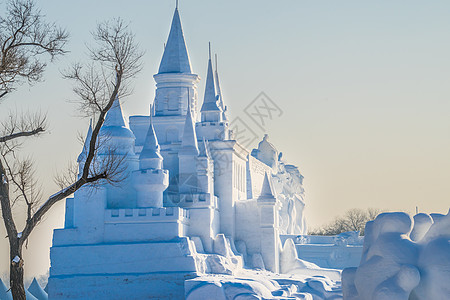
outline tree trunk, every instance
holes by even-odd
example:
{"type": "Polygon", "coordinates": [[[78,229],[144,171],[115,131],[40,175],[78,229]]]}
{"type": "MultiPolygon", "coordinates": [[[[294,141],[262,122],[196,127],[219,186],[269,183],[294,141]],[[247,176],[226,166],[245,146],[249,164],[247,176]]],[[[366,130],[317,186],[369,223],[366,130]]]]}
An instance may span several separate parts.
{"type": "Polygon", "coordinates": [[[23,278],[24,272],[22,254],[22,242],[18,236],[16,227],[13,218],[9,196],[9,185],[5,170],[0,158],[0,201],[3,219],[8,236],[10,251],[10,286],[12,294],[14,300],[26,300],[23,278]]]}
{"type": "Polygon", "coordinates": [[[10,262],[11,260],[10,269],[10,284],[12,295],[14,300],[26,300],[26,296],[24,286],[24,275],[23,260],[21,256],[22,252],[17,238],[17,242],[14,243],[14,245],[10,244],[10,262]]]}

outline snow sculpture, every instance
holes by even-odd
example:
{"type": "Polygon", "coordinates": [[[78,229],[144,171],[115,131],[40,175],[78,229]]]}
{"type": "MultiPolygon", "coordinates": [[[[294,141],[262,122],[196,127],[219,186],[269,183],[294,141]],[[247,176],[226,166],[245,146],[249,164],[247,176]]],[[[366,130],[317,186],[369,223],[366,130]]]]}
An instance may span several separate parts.
{"type": "Polygon", "coordinates": [[[315,264],[310,262],[299,259],[297,254],[297,250],[294,243],[292,239],[287,239],[284,244],[284,246],[281,255],[281,272],[285,274],[292,274],[313,275],[317,269],[321,269],[322,274],[333,280],[339,280],[341,275],[340,270],[336,270],[321,268],[315,264]]]}
{"type": "Polygon", "coordinates": [[[36,278],[33,278],[33,280],[28,289],[29,292],[35,297],[39,300],[46,300],[48,299],[48,295],[47,294],[42,288],[37,281],[36,278]]]}
{"type": "MultiPolygon", "coordinates": [[[[193,73],[182,28],[178,9],[175,9],[169,35],[158,72],[154,77],[156,84],[155,98],[149,116],[130,116],[128,127],[124,119],[120,99],[116,99],[101,128],[98,142],[100,146],[96,160],[100,164],[112,149],[123,158],[123,180],[117,186],[103,185],[94,190],[84,187],[76,192],[73,199],[66,199],[65,228],[55,230],[51,252],[51,266],[49,282],[49,297],[53,299],[73,298],[124,299],[131,293],[136,298],[181,299],[184,295],[184,280],[207,274],[234,275],[245,266],[280,272],[280,234],[305,234],[303,177],[297,167],[284,162],[275,147],[269,143],[267,135],[252,153],[233,138],[221,89],[219,85],[217,68],[213,73],[211,51],[209,55],[203,103],[199,110],[197,84],[200,77],[193,73]]],[[[92,130],[90,126],[83,150],[78,158],[80,171],[82,170],[92,130]]]]}
{"type": "Polygon", "coordinates": [[[364,248],[360,266],[356,268],[349,268],[344,270],[342,275],[344,299],[349,300],[373,299],[380,300],[407,300],[446,299],[450,293],[450,288],[447,284],[450,280],[450,273],[448,269],[450,262],[450,212],[446,216],[419,214],[412,218],[405,213],[382,213],[374,220],[366,224],[364,248]]]}
{"type": "Polygon", "coordinates": [[[1,279],[0,280],[0,299],[3,300],[12,300],[12,296],[11,292],[5,285],[1,279]]]}

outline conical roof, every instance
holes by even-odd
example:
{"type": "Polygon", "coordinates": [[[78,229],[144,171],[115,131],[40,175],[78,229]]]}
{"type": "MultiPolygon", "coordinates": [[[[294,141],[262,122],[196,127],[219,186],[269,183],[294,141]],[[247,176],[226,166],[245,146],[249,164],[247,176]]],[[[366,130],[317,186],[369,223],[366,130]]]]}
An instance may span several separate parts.
{"type": "Polygon", "coordinates": [[[215,76],[215,80],[217,95],[219,103],[219,106],[222,111],[225,111],[225,107],[222,96],[220,85],[218,70],[217,61],[217,53],[215,56],[216,66],[214,74],[215,76]]]}
{"type": "Polygon", "coordinates": [[[125,127],[125,123],[122,110],[121,104],[119,98],[120,97],[116,97],[109,111],[107,112],[103,126],[106,127],[110,126],[125,127]]]}
{"type": "Polygon", "coordinates": [[[220,111],[216,95],[216,90],[214,81],[214,77],[212,67],[211,56],[209,57],[207,75],[205,87],[204,101],[201,110],[201,112],[210,111],[220,111]]]}
{"type": "Polygon", "coordinates": [[[188,153],[196,155],[199,155],[199,152],[197,138],[195,128],[195,124],[192,118],[192,115],[190,105],[188,105],[188,107],[184,129],[182,140],[182,145],[181,143],[183,153],[188,153]]]}
{"type": "Polygon", "coordinates": [[[38,283],[35,277],[28,289],[29,292],[35,297],[39,300],[48,300],[48,296],[47,294],[38,283]]]}
{"type": "Polygon", "coordinates": [[[121,104],[118,96],[114,101],[110,109],[107,113],[99,135],[106,135],[110,137],[130,138],[134,139],[135,137],[131,130],[126,127],[125,121],[123,115],[121,104]]]}
{"type": "Polygon", "coordinates": [[[77,162],[79,163],[85,160],[89,151],[89,147],[92,135],[92,118],[90,122],[90,123],[86,137],[83,147],[82,151],[78,157],[77,162]]]}
{"type": "Polygon", "coordinates": [[[37,298],[33,295],[26,289],[25,288],[26,299],[29,300],[41,300],[37,298]]]}
{"type": "Polygon", "coordinates": [[[160,147],[158,143],[157,137],[153,125],[153,121],[150,113],[150,123],[146,138],[139,158],[140,162],[140,169],[155,168],[160,167],[160,163],[163,159],[160,153],[160,147]]]}
{"type": "Polygon", "coordinates": [[[269,198],[275,198],[275,194],[273,189],[272,184],[268,176],[268,173],[266,172],[263,183],[261,191],[260,197],[269,198]]]}
{"type": "Polygon", "coordinates": [[[170,31],[168,39],[165,47],[163,56],[160,65],[158,74],[165,73],[185,73],[192,74],[191,66],[186,44],[183,32],[180,18],[178,8],[176,8],[174,14],[170,31]]]}

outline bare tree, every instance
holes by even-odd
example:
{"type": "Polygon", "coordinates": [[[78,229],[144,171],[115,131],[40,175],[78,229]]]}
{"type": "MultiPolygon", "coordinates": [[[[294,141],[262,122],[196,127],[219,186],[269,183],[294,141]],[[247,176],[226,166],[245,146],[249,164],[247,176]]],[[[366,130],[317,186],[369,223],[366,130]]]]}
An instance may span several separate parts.
{"type": "MultiPolygon", "coordinates": [[[[35,136],[45,131],[45,118],[40,115],[30,115],[24,118],[17,118],[12,115],[2,126],[0,133],[0,200],[4,223],[7,231],[10,248],[10,285],[14,299],[25,299],[23,280],[24,262],[22,256],[22,249],[32,231],[54,204],[66,198],[85,185],[92,186],[104,182],[114,183],[121,180],[122,164],[123,157],[116,154],[115,149],[106,149],[108,154],[100,162],[96,154],[100,147],[106,147],[98,140],[100,129],[104,122],[107,113],[117,97],[127,92],[127,80],[134,76],[141,68],[140,60],[142,56],[134,40],[134,36],[120,19],[110,22],[106,22],[98,25],[93,35],[97,45],[89,49],[91,63],[86,66],[80,64],[74,65],[64,76],[75,81],[74,91],[79,98],[78,102],[81,108],[86,114],[94,117],[96,121],[93,127],[91,136],[85,148],[86,153],[80,174],[75,175],[60,176],[57,180],[61,189],[43,201],[34,175],[32,160],[27,158],[23,160],[18,158],[17,152],[22,145],[22,138],[28,136],[35,136]],[[15,221],[12,206],[20,201],[27,208],[26,221],[20,231],[15,221]]],[[[8,84],[14,83],[15,76],[8,81],[4,80],[4,91],[8,92],[12,89],[8,84]]],[[[43,66],[38,59],[33,64],[33,70],[38,69],[43,66]]],[[[27,10],[30,2],[26,0],[21,7],[27,10]]],[[[21,1],[12,1],[13,13],[16,6],[21,1]]],[[[25,56],[29,52],[22,52],[25,56]]],[[[37,73],[30,70],[30,74],[37,73]]],[[[29,54],[34,55],[35,51],[29,54]]]]}
{"type": "Polygon", "coordinates": [[[374,220],[381,211],[377,209],[371,208],[364,210],[355,208],[349,210],[342,216],[338,217],[331,223],[317,229],[314,229],[309,232],[309,234],[316,235],[336,235],[344,232],[353,231],[359,231],[361,235],[364,235],[365,224],[369,221],[374,220]]]}
{"type": "Polygon", "coordinates": [[[45,22],[44,17],[36,7],[33,1],[29,0],[11,0],[7,2],[7,11],[4,17],[0,16],[0,99],[9,92],[15,89],[16,85],[24,81],[31,83],[37,81],[41,78],[46,65],[43,55],[45,54],[49,55],[51,60],[61,54],[66,53],[63,49],[67,41],[68,33],[54,24],[45,22]]]}

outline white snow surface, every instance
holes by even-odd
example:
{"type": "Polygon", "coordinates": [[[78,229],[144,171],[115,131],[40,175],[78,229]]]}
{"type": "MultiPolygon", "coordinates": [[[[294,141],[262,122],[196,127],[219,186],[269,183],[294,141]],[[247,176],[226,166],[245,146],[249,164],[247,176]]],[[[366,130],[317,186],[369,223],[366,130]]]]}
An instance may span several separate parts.
{"type": "MultiPolygon", "coordinates": [[[[224,300],[229,299],[301,299],[315,300],[338,299],[342,299],[342,294],[340,278],[341,274],[341,270],[327,269],[321,268],[314,264],[298,259],[296,248],[292,239],[287,239],[281,252],[281,260],[280,265],[282,274],[278,274],[263,270],[236,268],[230,273],[221,272],[223,274],[208,274],[189,280],[185,281],[185,294],[187,300],[206,299],[224,300]]],[[[224,258],[232,258],[226,252],[224,258]]],[[[226,245],[224,249],[231,251],[226,245]]]]}
{"type": "Polygon", "coordinates": [[[445,300],[450,298],[450,211],[447,215],[431,214],[419,214],[411,218],[407,213],[398,212],[381,214],[374,220],[366,224],[364,248],[360,266],[356,268],[346,268],[342,274],[342,287],[345,300],[363,300],[367,299],[380,300],[445,300]]]}
{"type": "Polygon", "coordinates": [[[209,299],[221,300],[232,299],[298,299],[313,300],[342,299],[342,294],[340,281],[333,281],[323,275],[320,269],[315,269],[316,276],[296,274],[277,274],[262,270],[242,270],[238,273],[233,275],[228,275],[208,274],[185,282],[186,300],[209,299]]]}

